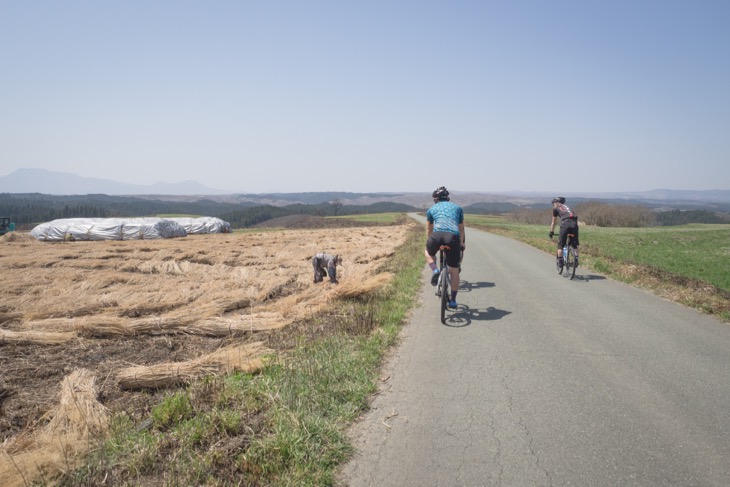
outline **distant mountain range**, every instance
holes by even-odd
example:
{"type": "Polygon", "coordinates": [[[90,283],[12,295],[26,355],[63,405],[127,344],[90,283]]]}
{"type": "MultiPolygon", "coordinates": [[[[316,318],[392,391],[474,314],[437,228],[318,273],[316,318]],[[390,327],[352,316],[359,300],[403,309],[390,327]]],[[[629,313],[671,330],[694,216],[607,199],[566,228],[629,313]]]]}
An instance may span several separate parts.
{"type": "MultiPolygon", "coordinates": [[[[22,194],[27,193],[38,193],[56,195],[77,195],[98,194],[135,196],[143,198],[182,201],[196,201],[204,198],[215,201],[230,203],[268,204],[278,206],[293,204],[319,204],[338,200],[347,205],[368,205],[380,202],[402,203],[418,208],[426,208],[432,204],[429,192],[406,193],[302,192],[298,193],[232,194],[206,187],[195,181],[172,183],[159,182],[152,185],[138,185],[116,182],[111,180],[82,177],[74,174],[37,169],[21,169],[0,178],[0,193],[22,194]]],[[[730,190],[712,190],[704,191],[657,189],[643,192],[585,193],[578,192],[562,194],[575,203],[591,199],[616,201],[650,206],[656,208],[673,208],[690,209],[695,208],[728,210],[730,206],[730,190]]],[[[453,199],[462,206],[477,205],[493,207],[512,206],[546,206],[554,195],[545,193],[529,193],[513,192],[507,193],[461,192],[453,190],[453,199]]]]}
{"type": "Polygon", "coordinates": [[[170,183],[160,182],[150,185],[139,185],[117,182],[112,180],[82,177],[71,173],[49,171],[42,169],[20,169],[0,178],[0,192],[15,193],[38,193],[60,195],[77,195],[96,194],[119,195],[213,195],[226,193],[225,192],[205,187],[196,181],[185,181],[177,183],[170,183]]]}

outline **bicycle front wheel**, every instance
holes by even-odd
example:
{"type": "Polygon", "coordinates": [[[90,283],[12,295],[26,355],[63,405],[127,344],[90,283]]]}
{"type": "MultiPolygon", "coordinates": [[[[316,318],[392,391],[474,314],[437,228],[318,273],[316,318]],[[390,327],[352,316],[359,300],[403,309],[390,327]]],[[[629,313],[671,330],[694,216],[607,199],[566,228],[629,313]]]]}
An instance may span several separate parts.
{"type": "Polygon", "coordinates": [[[571,280],[575,277],[576,264],[576,258],[574,249],[572,247],[568,247],[566,262],[565,263],[567,274],[571,280]]]}
{"type": "Polygon", "coordinates": [[[444,266],[441,271],[441,304],[440,315],[442,324],[446,324],[446,312],[448,304],[450,291],[450,277],[448,267],[444,266]]]}

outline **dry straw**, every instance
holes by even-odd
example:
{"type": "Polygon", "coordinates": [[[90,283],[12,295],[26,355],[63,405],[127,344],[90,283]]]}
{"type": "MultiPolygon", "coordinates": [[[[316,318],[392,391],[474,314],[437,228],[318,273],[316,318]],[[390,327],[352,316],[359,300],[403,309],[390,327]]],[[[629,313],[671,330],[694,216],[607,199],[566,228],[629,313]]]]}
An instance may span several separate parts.
{"type": "Polygon", "coordinates": [[[60,475],[71,471],[80,465],[84,454],[94,445],[104,437],[108,427],[108,413],[97,399],[96,378],[86,369],[77,369],[62,380],[59,405],[42,418],[45,425],[37,429],[32,429],[9,440],[0,449],[0,485],[7,487],[25,486],[37,483],[49,484],[60,475]]]}
{"type": "MultiPolygon", "coordinates": [[[[70,336],[77,334],[95,338],[120,336],[180,334],[220,337],[278,329],[292,322],[278,312],[259,312],[246,314],[232,314],[225,316],[202,314],[191,317],[183,317],[172,314],[161,317],[153,317],[133,320],[128,318],[98,316],[68,319],[50,319],[26,322],[24,328],[28,334],[33,333],[40,335],[63,335],[71,331],[70,336]]],[[[0,344],[3,336],[0,335],[0,344]]]]}
{"type": "Polygon", "coordinates": [[[389,273],[381,273],[360,282],[350,281],[339,287],[333,293],[335,298],[351,298],[371,294],[381,288],[392,280],[393,275],[389,273]]]}
{"type": "Polygon", "coordinates": [[[406,226],[374,227],[341,230],[305,230],[278,232],[275,239],[269,234],[226,234],[195,236],[185,239],[149,241],[50,243],[7,242],[0,250],[0,267],[4,269],[4,285],[0,292],[4,308],[0,315],[19,323],[20,331],[55,332],[74,332],[87,337],[103,337],[182,333],[218,336],[279,328],[296,319],[318,311],[333,299],[371,293],[372,287],[388,280],[376,271],[405,237],[406,226]],[[343,255],[344,263],[338,270],[339,286],[312,283],[311,255],[321,251],[343,255]]]}
{"type": "Polygon", "coordinates": [[[0,324],[8,322],[10,322],[18,320],[22,318],[22,314],[13,312],[7,312],[6,310],[0,309],[0,324]]]}
{"type": "Polygon", "coordinates": [[[14,232],[8,232],[0,238],[5,242],[34,243],[38,241],[28,233],[14,232]]]}
{"type": "Polygon", "coordinates": [[[0,329],[0,346],[6,343],[23,344],[55,345],[64,343],[76,337],[76,334],[72,332],[54,332],[32,331],[19,331],[21,332],[0,329]]]}
{"type": "Polygon", "coordinates": [[[140,366],[123,369],[117,376],[118,385],[125,389],[154,388],[161,388],[190,382],[203,377],[228,373],[235,371],[248,372],[256,372],[262,367],[264,356],[271,351],[264,347],[261,341],[249,344],[228,346],[212,353],[187,362],[166,363],[149,366],[140,366]]]}
{"type": "MultiPolygon", "coordinates": [[[[0,267],[3,271],[3,284],[0,288],[0,347],[9,342],[17,345],[50,344],[60,347],[78,335],[93,343],[97,337],[131,340],[140,335],[176,334],[221,337],[249,334],[276,329],[318,313],[336,300],[372,293],[390,279],[390,274],[379,272],[390,255],[405,238],[409,227],[401,226],[317,230],[290,230],[273,233],[204,235],[172,240],[41,243],[21,234],[0,239],[0,267]],[[338,269],[339,285],[313,282],[312,256],[321,251],[343,256],[344,262],[338,269]]],[[[106,412],[96,400],[93,377],[80,371],[64,379],[60,407],[46,415],[47,424],[9,439],[0,450],[0,486],[29,485],[34,482],[49,483],[58,473],[73,469],[79,457],[106,428],[106,412]]],[[[211,374],[258,370],[267,351],[259,342],[250,345],[230,347],[186,363],[171,363],[129,368],[118,372],[119,385],[124,388],[166,387],[211,374]]],[[[41,353],[28,346],[30,356],[41,353]]],[[[28,391],[42,396],[45,391],[28,391]]]]}

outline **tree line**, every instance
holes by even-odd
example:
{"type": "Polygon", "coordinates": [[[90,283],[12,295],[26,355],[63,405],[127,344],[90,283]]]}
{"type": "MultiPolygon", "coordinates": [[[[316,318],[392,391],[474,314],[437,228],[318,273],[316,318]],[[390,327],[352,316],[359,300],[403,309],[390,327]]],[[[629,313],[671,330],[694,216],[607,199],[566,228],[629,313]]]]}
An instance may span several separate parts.
{"type": "MultiPolygon", "coordinates": [[[[693,223],[707,223],[711,224],[730,223],[730,213],[701,210],[686,210],[654,211],[646,206],[627,204],[611,204],[599,201],[588,201],[574,205],[569,205],[575,210],[580,222],[601,227],[636,227],[681,225],[693,223]]],[[[510,213],[508,217],[513,222],[549,225],[552,216],[551,207],[545,207],[545,209],[525,208],[516,209],[510,213]]]]}
{"type": "Polygon", "coordinates": [[[662,225],[666,226],[681,225],[693,223],[717,224],[730,223],[730,213],[716,212],[704,210],[687,210],[685,211],[675,210],[657,213],[657,221],[662,225]]]}
{"type": "MultiPolygon", "coordinates": [[[[63,218],[120,218],[153,216],[163,214],[180,214],[218,217],[230,223],[233,228],[247,228],[270,219],[291,215],[332,216],[344,216],[370,213],[413,212],[422,210],[409,205],[389,202],[381,202],[368,205],[348,205],[340,198],[327,203],[311,204],[298,203],[284,206],[262,205],[250,202],[240,203],[225,203],[205,199],[194,201],[173,201],[121,196],[97,195],[69,196],[34,194],[20,194],[0,193],[0,216],[10,217],[18,229],[29,229],[40,223],[63,218]]],[[[730,213],[704,210],[686,210],[654,211],[645,206],[630,204],[611,204],[599,201],[584,201],[573,206],[581,221],[591,225],[610,227],[641,227],[657,225],[667,226],[694,223],[730,223],[730,213]]],[[[550,224],[551,208],[526,208],[508,204],[471,204],[464,208],[466,213],[498,213],[507,214],[510,220],[523,223],[550,224]]]]}
{"type": "Polygon", "coordinates": [[[244,203],[224,203],[211,200],[180,201],[155,200],[146,198],[100,195],[69,196],[32,194],[18,194],[0,193],[0,216],[8,216],[15,222],[18,229],[29,229],[40,223],[63,218],[124,218],[154,216],[164,214],[176,214],[210,216],[220,218],[230,223],[233,228],[244,228],[252,226],[272,218],[293,215],[331,216],[375,213],[419,211],[414,207],[397,203],[380,202],[369,205],[346,205],[340,200],[312,205],[304,204],[295,204],[283,206],[263,205],[248,202],[244,203]]]}

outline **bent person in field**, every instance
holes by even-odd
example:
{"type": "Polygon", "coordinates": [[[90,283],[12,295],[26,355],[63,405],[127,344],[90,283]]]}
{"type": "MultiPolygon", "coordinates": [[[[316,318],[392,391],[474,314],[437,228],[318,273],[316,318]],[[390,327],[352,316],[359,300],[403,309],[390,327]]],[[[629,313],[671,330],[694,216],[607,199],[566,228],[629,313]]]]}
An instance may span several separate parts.
{"type": "Polygon", "coordinates": [[[314,271],[314,283],[322,282],[325,275],[328,275],[331,283],[338,284],[338,281],[336,277],[336,266],[342,263],[342,259],[339,255],[335,255],[324,253],[317,253],[312,259],[312,263],[314,271]]]}

